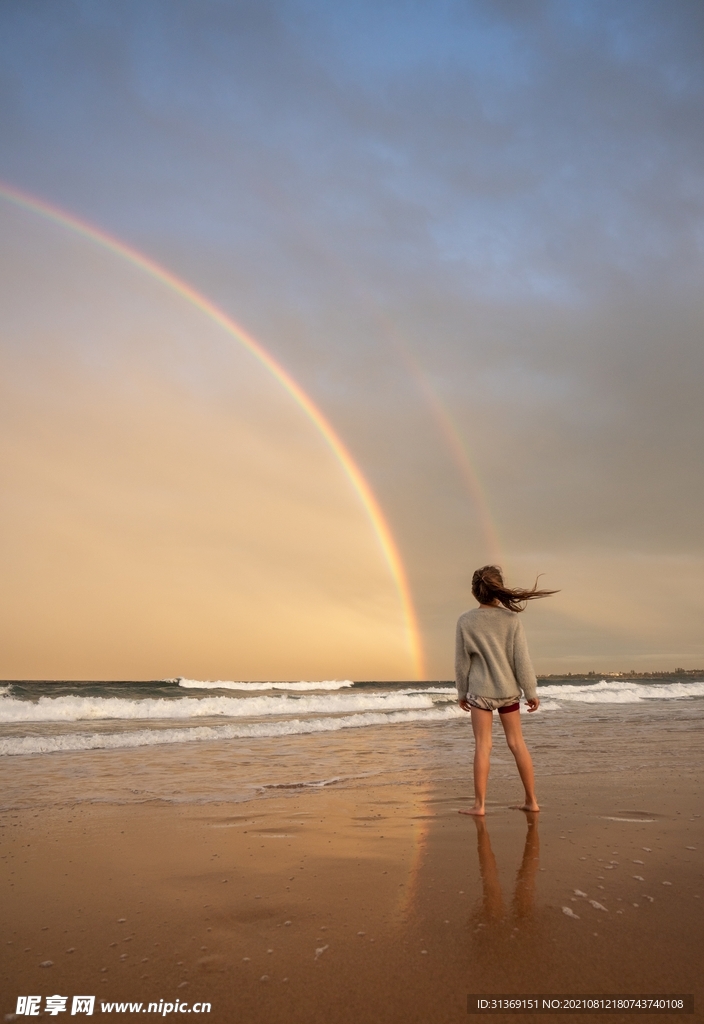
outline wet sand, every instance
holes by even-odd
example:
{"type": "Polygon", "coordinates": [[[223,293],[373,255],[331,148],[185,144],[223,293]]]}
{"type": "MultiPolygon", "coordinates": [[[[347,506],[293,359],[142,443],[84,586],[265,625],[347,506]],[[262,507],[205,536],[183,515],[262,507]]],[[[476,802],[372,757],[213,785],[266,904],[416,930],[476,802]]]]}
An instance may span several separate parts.
{"type": "MultiPolygon", "coordinates": [[[[212,1022],[442,1022],[468,1019],[467,994],[695,994],[697,1013],[685,1017],[661,1016],[657,1019],[704,1020],[700,963],[703,907],[701,784],[667,769],[634,774],[566,775],[540,779],[541,815],[531,816],[507,808],[517,795],[516,783],[500,779],[491,783],[489,814],[481,822],[456,812],[469,804],[469,793],[450,783],[322,790],[231,805],[81,805],[67,809],[11,811],[2,815],[2,1014],[13,1014],[18,994],[96,995],[99,1001],[207,1001],[212,1022]]],[[[605,1020],[635,1021],[634,1015],[613,1014],[605,1020]]]]}

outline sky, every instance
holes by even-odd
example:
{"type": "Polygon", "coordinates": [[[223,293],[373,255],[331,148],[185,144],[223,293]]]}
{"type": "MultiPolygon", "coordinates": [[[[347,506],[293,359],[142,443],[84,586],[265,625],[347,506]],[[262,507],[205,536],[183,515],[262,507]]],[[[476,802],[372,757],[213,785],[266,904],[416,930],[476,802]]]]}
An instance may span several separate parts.
{"type": "Polygon", "coordinates": [[[528,607],[524,621],[537,671],[555,673],[704,667],[703,481],[704,10],[698,0],[471,0],[323,2],[319,0],[5,0],[0,7],[0,530],[0,678],[451,678],[455,620],[471,604],[472,569],[498,561],[512,585],[542,584],[560,593],[528,607]],[[116,251],[42,212],[37,201],[63,211],[160,265],[233,319],[305,394],[367,482],[399,557],[395,570],[370,509],[320,427],[263,361],[192,303],[116,251]]]}

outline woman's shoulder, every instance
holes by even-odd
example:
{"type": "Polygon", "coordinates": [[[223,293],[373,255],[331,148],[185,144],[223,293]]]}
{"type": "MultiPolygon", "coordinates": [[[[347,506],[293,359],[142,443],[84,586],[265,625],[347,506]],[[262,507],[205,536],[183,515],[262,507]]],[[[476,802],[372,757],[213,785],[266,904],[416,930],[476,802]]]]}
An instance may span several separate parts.
{"type": "Polygon", "coordinates": [[[469,622],[476,618],[478,613],[481,611],[478,607],[469,609],[464,612],[459,616],[458,623],[469,622]]]}
{"type": "Polygon", "coordinates": [[[508,624],[515,620],[515,623],[519,623],[520,619],[519,614],[503,606],[493,607],[480,606],[466,611],[458,618],[458,625],[466,624],[467,625],[483,623],[485,624],[501,622],[505,622],[508,624]]]}

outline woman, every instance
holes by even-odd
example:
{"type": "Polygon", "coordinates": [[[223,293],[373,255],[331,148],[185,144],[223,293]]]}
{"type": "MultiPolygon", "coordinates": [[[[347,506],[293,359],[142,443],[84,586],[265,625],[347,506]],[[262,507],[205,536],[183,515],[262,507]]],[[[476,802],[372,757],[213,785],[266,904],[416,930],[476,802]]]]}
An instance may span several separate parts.
{"type": "Polygon", "coordinates": [[[522,734],[519,711],[521,691],[526,698],[530,712],[536,711],[540,703],[537,693],[537,684],[521,622],[517,613],[523,610],[526,601],[549,596],[557,591],[512,589],[505,587],[500,567],[486,566],[475,571],[472,580],[472,592],[480,607],[463,614],[458,621],[456,639],[456,682],[460,709],[470,712],[475,740],[474,771],[475,802],[472,808],[459,812],[480,816],[485,814],[485,801],[490,762],[493,711],[498,710],[509,748],[514,756],[525,791],[525,801],[518,809],[535,812],[540,810],[535,794],[533,764],[522,734]]]}

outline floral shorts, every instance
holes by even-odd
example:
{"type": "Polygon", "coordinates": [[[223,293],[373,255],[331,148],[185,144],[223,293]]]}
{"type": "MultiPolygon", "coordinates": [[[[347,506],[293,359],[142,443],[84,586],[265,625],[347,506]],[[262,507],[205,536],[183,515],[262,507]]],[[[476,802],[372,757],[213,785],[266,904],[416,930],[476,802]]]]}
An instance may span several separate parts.
{"type": "Polygon", "coordinates": [[[473,707],[492,712],[497,709],[500,714],[511,712],[520,708],[520,695],[506,698],[493,698],[468,694],[466,698],[467,702],[473,707]]]}

